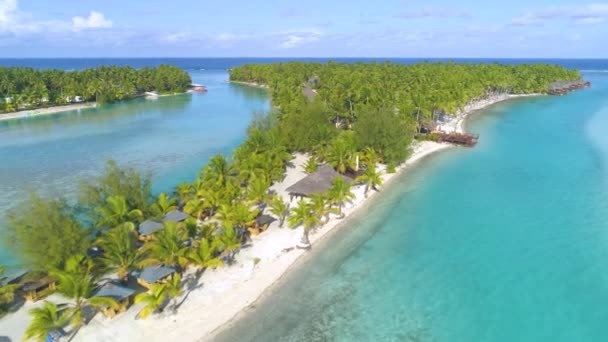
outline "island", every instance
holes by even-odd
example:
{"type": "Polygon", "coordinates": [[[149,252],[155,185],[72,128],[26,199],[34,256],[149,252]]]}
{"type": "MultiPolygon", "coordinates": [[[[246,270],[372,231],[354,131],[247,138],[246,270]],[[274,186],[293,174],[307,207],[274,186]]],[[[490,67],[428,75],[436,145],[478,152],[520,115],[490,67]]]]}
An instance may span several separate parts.
{"type": "MultiPolygon", "coordinates": [[[[82,184],[78,203],[33,194],[8,213],[8,229],[3,244],[17,255],[27,273],[0,278],[0,308],[13,329],[21,329],[25,339],[68,335],[80,341],[124,338],[194,340],[211,336],[212,332],[253,302],[322,236],[342,223],[397,174],[420,159],[454,144],[434,141],[433,133],[463,133],[462,120],[469,112],[512,97],[549,94],[555,82],[581,81],[581,73],[558,66],[541,64],[521,65],[428,63],[410,65],[382,64],[290,63],[244,65],[230,70],[230,80],[268,87],[275,110],[253,118],[243,144],[230,157],[219,154],[209,160],[193,182],[181,184],[170,194],[151,195],[151,177],[137,170],[108,162],[104,175],[82,184]],[[33,301],[48,300],[25,311],[14,301],[18,295],[33,301]],[[85,320],[85,313],[97,310],[103,314],[85,320]],[[111,320],[122,320],[113,326],[111,320]]],[[[87,93],[89,99],[102,92],[87,93]]]]}
{"type": "Polygon", "coordinates": [[[177,67],[169,65],[160,65],[157,67],[136,69],[132,67],[104,66],[74,71],[54,70],[40,70],[31,68],[15,67],[0,67],[0,118],[12,118],[34,114],[48,114],[63,111],[90,107],[100,104],[127,100],[150,93],[157,94],[166,94],[183,93],[191,86],[192,82],[188,73],[177,67]]]}

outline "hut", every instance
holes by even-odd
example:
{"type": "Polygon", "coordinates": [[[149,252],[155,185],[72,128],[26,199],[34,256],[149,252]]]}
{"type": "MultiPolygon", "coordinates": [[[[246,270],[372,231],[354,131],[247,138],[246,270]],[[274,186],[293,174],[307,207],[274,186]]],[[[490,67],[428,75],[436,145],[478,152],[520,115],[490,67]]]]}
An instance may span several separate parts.
{"type": "Polygon", "coordinates": [[[137,281],[140,285],[148,289],[151,289],[151,285],[155,283],[159,283],[167,280],[172,274],[176,273],[176,270],[174,268],[165,266],[151,266],[143,269],[138,278],[137,281]]]}
{"type": "Polygon", "coordinates": [[[150,220],[146,220],[140,224],[138,228],[139,238],[140,240],[145,241],[149,240],[153,233],[154,233],[164,228],[163,224],[162,223],[150,220]]]}
{"type": "Polygon", "coordinates": [[[118,285],[112,282],[109,282],[100,287],[98,291],[93,295],[93,298],[98,297],[111,298],[115,300],[119,303],[119,307],[109,307],[99,308],[99,311],[103,313],[106,317],[111,318],[115,317],[116,315],[125,311],[130,305],[130,301],[135,293],[133,289],[118,285]]]}
{"type": "Polygon", "coordinates": [[[29,281],[24,282],[21,288],[24,294],[24,298],[28,301],[35,302],[46,297],[54,292],[56,288],[56,283],[54,279],[48,276],[45,276],[29,281]]]}
{"type": "Polygon", "coordinates": [[[20,282],[23,278],[28,272],[27,270],[18,270],[10,273],[0,278],[0,287],[4,286],[11,285],[19,284],[20,282]]]}
{"type": "Polygon", "coordinates": [[[178,210],[174,210],[169,212],[164,216],[163,221],[164,222],[170,221],[177,222],[181,222],[185,220],[190,217],[189,215],[184,213],[184,212],[178,210]]]}
{"type": "Polygon", "coordinates": [[[303,93],[306,98],[307,98],[308,102],[312,102],[317,95],[317,92],[309,86],[307,85],[305,85],[303,89],[303,93]]]}
{"type": "Polygon", "coordinates": [[[256,235],[266,230],[270,224],[276,220],[277,219],[272,216],[264,214],[262,214],[255,218],[255,226],[248,229],[249,231],[252,235],[256,235]]]}
{"type": "Polygon", "coordinates": [[[348,183],[353,182],[352,178],[343,175],[334,170],[330,165],[323,165],[315,172],[307,176],[301,180],[287,188],[286,190],[289,194],[291,200],[294,197],[307,197],[314,194],[320,193],[324,193],[332,187],[335,177],[341,177],[348,183]]]}

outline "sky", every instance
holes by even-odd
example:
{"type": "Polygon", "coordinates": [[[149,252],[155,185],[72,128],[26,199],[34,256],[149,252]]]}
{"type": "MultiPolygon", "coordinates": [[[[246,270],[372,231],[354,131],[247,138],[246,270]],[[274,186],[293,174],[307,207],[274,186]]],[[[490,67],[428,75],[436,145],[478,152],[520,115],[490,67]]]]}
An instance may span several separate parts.
{"type": "Polygon", "coordinates": [[[459,1],[437,0],[309,0],[305,1],[265,0],[170,0],[0,0],[0,57],[283,57],[451,57],[608,58],[608,3],[565,0],[463,0],[459,1]]]}

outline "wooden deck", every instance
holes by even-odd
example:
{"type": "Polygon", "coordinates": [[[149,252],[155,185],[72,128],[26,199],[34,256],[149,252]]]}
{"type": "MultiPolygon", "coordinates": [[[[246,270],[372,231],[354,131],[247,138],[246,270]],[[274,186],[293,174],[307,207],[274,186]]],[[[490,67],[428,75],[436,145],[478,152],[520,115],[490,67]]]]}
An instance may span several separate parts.
{"type": "Polygon", "coordinates": [[[479,134],[458,133],[454,133],[438,132],[439,138],[438,142],[443,142],[450,143],[467,147],[474,147],[477,143],[479,138],[479,134]]]}

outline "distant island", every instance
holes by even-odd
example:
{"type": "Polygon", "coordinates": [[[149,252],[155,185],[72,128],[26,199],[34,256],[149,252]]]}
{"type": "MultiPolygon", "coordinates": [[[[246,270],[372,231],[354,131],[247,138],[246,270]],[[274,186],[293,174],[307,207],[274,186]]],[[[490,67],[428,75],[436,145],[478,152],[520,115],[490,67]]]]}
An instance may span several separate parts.
{"type": "MultiPolygon", "coordinates": [[[[159,336],[154,332],[161,330],[165,339],[192,340],[205,337],[253,302],[314,242],[350,215],[397,173],[425,156],[452,145],[432,141],[434,132],[462,131],[461,118],[469,112],[512,97],[556,92],[556,84],[572,90],[585,85],[578,71],[552,65],[521,65],[430,63],[409,65],[383,64],[293,63],[243,65],[230,70],[230,80],[268,87],[275,111],[254,117],[243,144],[236,148],[232,156],[215,155],[191,183],[179,184],[172,194],[152,195],[150,177],[110,162],[102,176],[82,183],[76,205],[61,198],[46,198],[33,194],[9,212],[4,244],[29,272],[0,278],[0,290],[7,294],[0,303],[0,312],[22,337],[40,339],[66,333],[81,340],[98,340],[105,336],[137,336],[142,340],[159,336]],[[87,324],[84,308],[92,308],[121,323],[87,324]],[[48,297],[48,301],[25,312],[14,302],[17,295],[33,303],[48,297]],[[429,122],[440,126],[427,128],[429,122]]],[[[191,81],[176,68],[165,66],[157,69],[101,68],[81,72],[88,81],[66,95],[66,89],[54,84],[55,99],[76,95],[84,84],[98,84],[100,90],[86,92],[86,99],[107,95],[110,100],[121,98],[111,90],[132,86],[119,94],[133,94],[138,88],[172,92],[184,89],[191,81]],[[115,84],[104,78],[116,70],[115,84]]],[[[42,92],[32,97],[51,96],[42,92]]]]}
{"type": "Polygon", "coordinates": [[[58,111],[49,108],[62,107],[69,109],[76,109],[92,105],[86,103],[94,102],[101,104],[127,100],[149,92],[155,92],[160,94],[181,93],[186,91],[192,82],[188,73],[177,67],[169,65],[161,65],[154,68],[147,68],[136,69],[132,67],[104,66],[76,71],[52,70],[40,70],[31,68],[15,67],[0,67],[0,118],[6,113],[37,110],[41,113],[58,111]]]}

